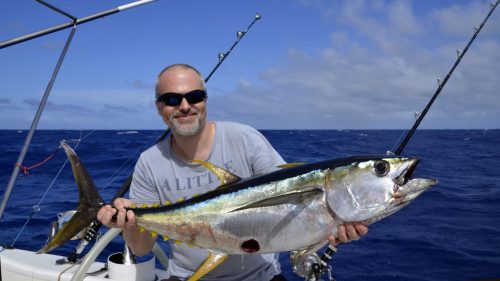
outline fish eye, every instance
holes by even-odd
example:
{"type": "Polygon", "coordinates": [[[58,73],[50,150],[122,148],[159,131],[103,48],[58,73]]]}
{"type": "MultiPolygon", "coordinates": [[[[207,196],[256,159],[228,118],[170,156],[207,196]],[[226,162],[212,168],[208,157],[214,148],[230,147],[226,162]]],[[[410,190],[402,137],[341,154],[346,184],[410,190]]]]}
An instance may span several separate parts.
{"type": "Polygon", "coordinates": [[[387,175],[390,169],[390,165],[387,161],[381,160],[379,160],[374,163],[374,171],[377,176],[381,177],[387,175]]]}

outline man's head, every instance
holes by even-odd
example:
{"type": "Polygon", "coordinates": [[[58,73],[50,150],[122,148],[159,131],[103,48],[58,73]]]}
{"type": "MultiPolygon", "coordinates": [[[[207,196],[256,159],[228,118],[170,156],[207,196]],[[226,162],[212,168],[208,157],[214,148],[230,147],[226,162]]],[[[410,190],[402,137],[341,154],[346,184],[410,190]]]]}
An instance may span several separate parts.
{"type": "Polygon", "coordinates": [[[205,84],[200,72],[193,67],[185,64],[174,64],[162,70],[158,76],[155,89],[156,99],[156,105],[158,112],[162,117],[164,121],[171,129],[176,134],[180,136],[192,136],[198,134],[204,126],[206,121],[206,102],[207,98],[206,93],[205,84]]]}

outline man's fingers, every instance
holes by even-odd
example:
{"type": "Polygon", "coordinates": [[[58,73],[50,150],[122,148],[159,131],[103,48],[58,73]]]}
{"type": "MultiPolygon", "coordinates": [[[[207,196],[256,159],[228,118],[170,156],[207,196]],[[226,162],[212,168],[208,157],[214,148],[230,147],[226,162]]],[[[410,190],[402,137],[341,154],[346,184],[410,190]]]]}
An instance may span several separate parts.
{"type": "Polygon", "coordinates": [[[341,243],[340,239],[339,239],[332,235],[331,234],[328,238],[329,244],[334,245],[332,246],[336,246],[340,244],[341,243]]]}
{"type": "Polygon", "coordinates": [[[354,223],[354,226],[357,232],[360,237],[366,235],[368,232],[368,228],[365,224],[361,223],[354,223]]]}
{"type": "Polygon", "coordinates": [[[118,198],[113,201],[113,203],[114,207],[118,209],[121,209],[127,207],[124,205],[126,205],[123,199],[124,198],[118,198]]]}
{"type": "Polygon", "coordinates": [[[126,208],[127,208],[134,204],[134,202],[128,199],[122,198],[118,198],[114,200],[113,204],[117,209],[126,208]]]}
{"type": "Polygon", "coordinates": [[[126,213],[126,209],[122,208],[117,210],[119,211],[118,212],[116,217],[116,221],[115,223],[117,227],[121,227],[121,228],[125,226],[126,219],[125,221],[126,213]]]}
{"type": "Polygon", "coordinates": [[[357,231],[356,230],[355,226],[353,224],[349,223],[350,224],[346,224],[345,227],[347,235],[347,237],[348,241],[357,240],[360,238],[360,237],[357,231]]]}
{"type": "Polygon", "coordinates": [[[338,235],[337,239],[341,242],[344,243],[348,242],[347,233],[346,234],[346,229],[345,225],[341,224],[343,225],[339,225],[338,230],[338,235]]]}
{"type": "Polygon", "coordinates": [[[100,209],[97,215],[97,219],[106,226],[109,227],[113,226],[112,225],[112,218],[115,213],[116,213],[116,209],[112,208],[110,205],[106,205],[100,209]]]}
{"type": "Polygon", "coordinates": [[[126,220],[127,218],[126,224],[126,228],[128,229],[132,229],[137,227],[136,222],[135,216],[133,212],[134,211],[128,210],[126,213],[126,220]]]}

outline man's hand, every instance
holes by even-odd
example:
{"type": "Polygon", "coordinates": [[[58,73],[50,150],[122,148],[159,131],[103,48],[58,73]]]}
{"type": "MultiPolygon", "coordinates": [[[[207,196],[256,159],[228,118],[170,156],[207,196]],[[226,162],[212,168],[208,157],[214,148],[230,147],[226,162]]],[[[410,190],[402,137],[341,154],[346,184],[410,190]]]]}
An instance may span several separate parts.
{"type": "Polygon", "coordinates": [[[338,231],[338,237],[330,236],[328,240],[332,245],[336,246],[341,243],[346,243],[355,240],[357,240],[368,233],[368,227],[364,224],[360,222],[354,222],[352,223],[345,223],[339,226],[338,231]]]}
{"type": "Polygon", "coordinates": [[[134,203],[133,201],[123,198],[117,198],[114,202],[114,208],[110,205],[106,205],[100,209],[97,215],[97,218],[101,223],[109,228],[113,227],[125,229],[130,230],[137,228],[135,217],[132,211],[127,211],[125,208],[132,206],[134,203]],[[115,215],[116,214],[116,218],[113,218],[115,215]]]}
{"type": "Polygon", "coordinates": [[[107,205],[100,209],[97,215],[97,219],[104,225],[108,227],[112,227],[121,228],[123,231],[123,237],[134,254],[138,256],[142,256],[150,252],[157,238],[153,237],[149,231],[140,231],[137,225],[134,213],[130,210],[125,209],[132,206],[134,202],[130,200],[122,198],[117,198],[114,202],[114,207],[107,205]]]}

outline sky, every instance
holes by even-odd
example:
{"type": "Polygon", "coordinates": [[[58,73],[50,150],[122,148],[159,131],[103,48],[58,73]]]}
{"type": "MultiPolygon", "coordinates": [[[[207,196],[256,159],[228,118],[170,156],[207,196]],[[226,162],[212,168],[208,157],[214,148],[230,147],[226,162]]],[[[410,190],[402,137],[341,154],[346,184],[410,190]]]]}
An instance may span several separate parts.
{"type": "MultiPolygon", "coordinates": [[[[261,129],[408,129],[413,124],[416,112],[421,112],[438,87],[437,78],[444,78],[457,58],[457,49],[463,49],[490,9],[488,0],[402,0],[398,1],[366,0],[327,1],[323,0],[159,0],[152,3],[79,25],[55,83],[39,124],[38,129],[161,129],[166,128],[154,106],[154,84],[159,71],[171,63],[186,63],[196,66],[206,77],[218,61],[218,53],[227,51],[236,40],[236,32],[245,30],[258,12],[262,15],[207,83],[209,119],[237,121],[261,129]]],[[[500,8],[497,8],[448,82],[421,125],[425,129],[500,129],[500,8]]],[[[66,30],[5,48],[0,50],[0,129],[29,129],[70,30],[66,30]]],[[[0,42],[70,21],[33,0],[0,1],[0,42]]],[[[79,18],[132,2],[119,0],[45,0],[79,18]]]]}

